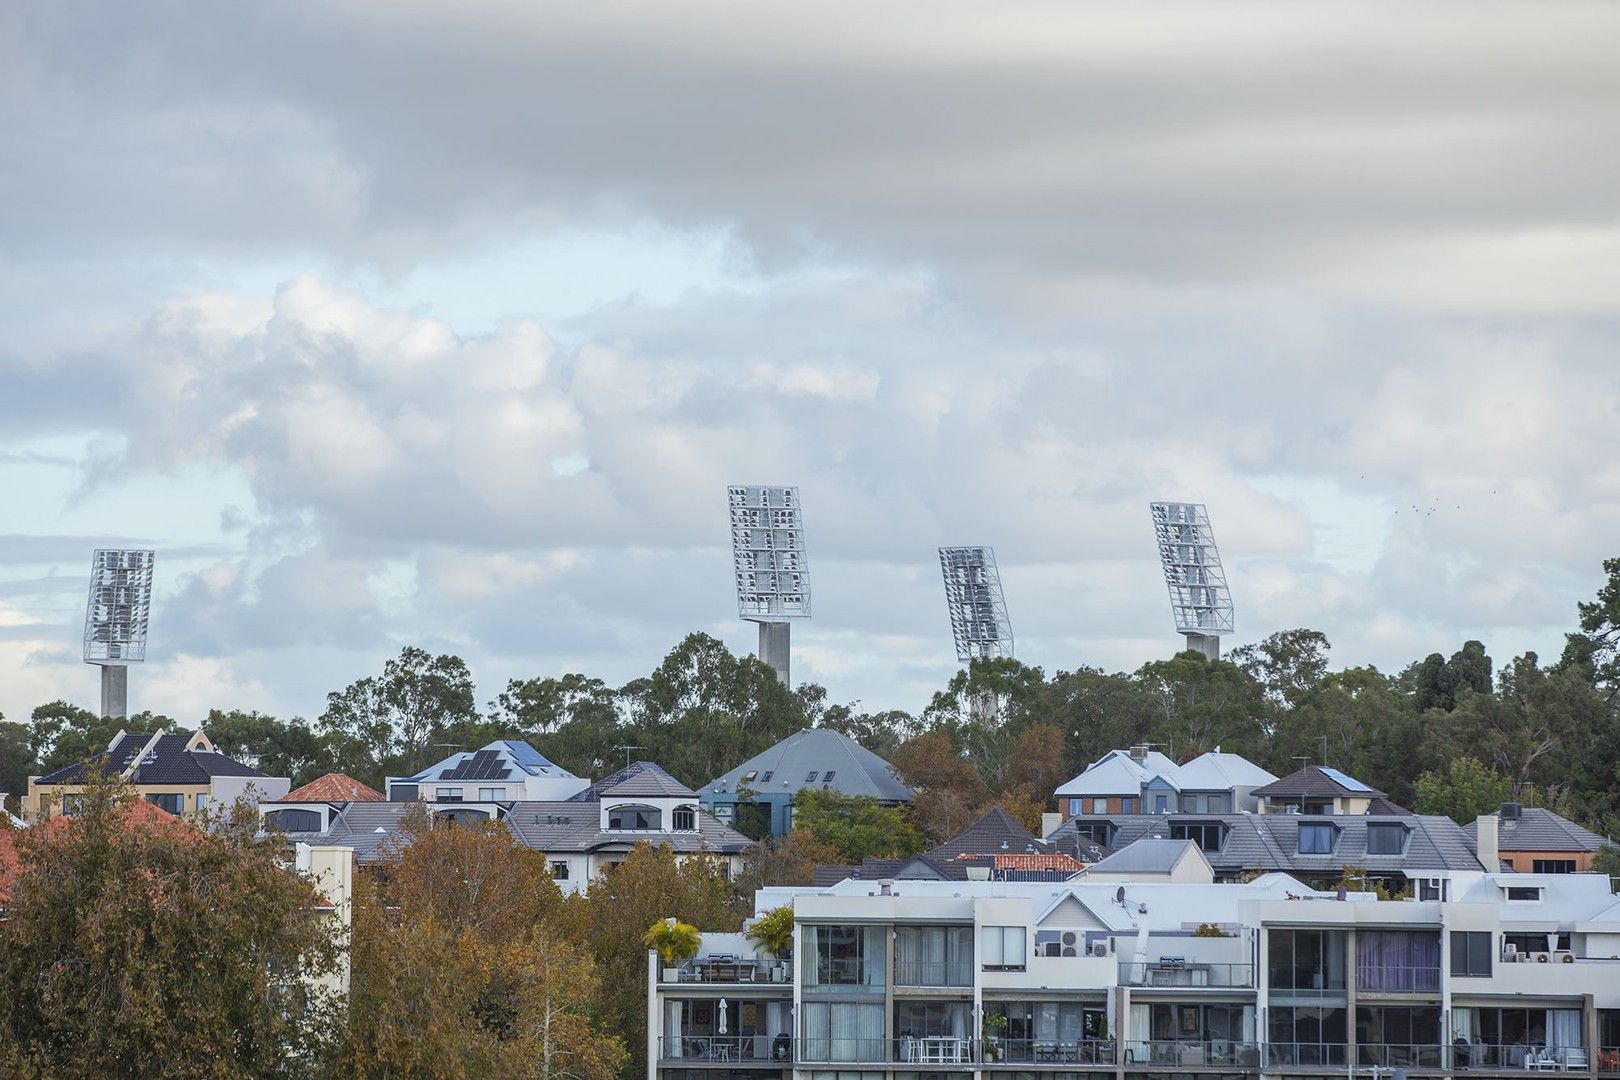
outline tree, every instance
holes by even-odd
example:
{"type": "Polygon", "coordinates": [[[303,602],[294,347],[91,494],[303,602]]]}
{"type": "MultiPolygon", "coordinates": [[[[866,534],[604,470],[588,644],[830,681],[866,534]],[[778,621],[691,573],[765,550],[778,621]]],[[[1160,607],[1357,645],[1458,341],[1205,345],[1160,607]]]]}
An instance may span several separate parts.
{"type": "Polygon", "coordinates": [[[254,767],[270,775],[290,778],[295,788],[319,776],[325,763],[324,749],[318,735],[300,718],[283,723],[272,716],[253,711],[213,709],[209,712],[204,728],[211,742],[220,753],[254,767]]]}
{"type": "Polygon", "coordinates": [[[1274,633],[1259,643],[1242,646],[1229,654],[1229,660],[1241,668],[1262,686],[1267,697],[1275,706],[1288,709],[1298,706],[1318,688],[1327,672],[1328,656],[1331,646],[1325,635],[1315,630],[1301,628],[1274,633]]]}
{"type": "Polygon", "coordinates": [[[900,858],[919,853],[924,847],[923,837],[911,826],[904,811],[899,807],[883,805],[870,796],[848,795],[830,790],[803,789],[794,798],[794,825],[837,851],[840,861],[857,864],[867,858],[900,858]]]}
{"type": "Polygon", "coordinates": [[[35,757],[30,741],[30,730],[27,725],[5,720],[0,715],[0,797],[7,793],[20,794],[25,792],[29,775],[34,773],[35,757]]]}
{"type": "Polygon", "coordinates": [[[757,889],[776,885],[808,885],[813,883],[815,866],[819,864],[833,864],[841,861],[841,854],[835,846],[818,838],[802,827],[796,827],[781,837],[767,837],[745,849],[742,856],[742,868],[736,878],[735,884],[738,895],[745,898],[752,896],[757,889]]]}
{"type": "Polygon", "coordinates": [[[283,867],[279,848],[255,842],[258,815],[249,811],[212,815],[201,829],[144,811],[119,781],[100,778],[91,782],[74,817],[53,819],[13,833],[22,870],[12,887],[0,933],[0,1072],[60,1077],[143,1076],[287,1076],[299,1074],[332,1033],[329,1003],[317,997],[301,1014],[283,1007],[288,970],[314,978],[334,972],[340,953],[331,922],[310,918],[317,896],[310,884],[283,867]]]}
{"type": "Polygon", "coordinates": [[[1416,811],[1421,814],[1442,815],[1450,817],[1459,824],[1467,824],[1482,815],[1496,812],[1502,803],[1512,800],[1513,785],[1510,779],[1493,772],[1472,757],[1460,757],[1450,762],[1444,770],[1425,772],[1416,782],[1416,811]]]}
{"type": "Polygon", "coordinates": [[[328,693],[328,705],[317,723],[336,767],[378,788],[390,766],[407,773],[430,763],[426,755],[433,735],[459,722],[475,721],[478,717],[471,675],[461,658],[447,654],[433,656],[418,647],[403,647],[399,657],[386,661],[382,675],[361,678],[340,692],[328,693]]]}
{"type": "Polygon", "coordinates": [[[1266,709],[1264,689],[1250,674],[1227,660],[1209,660],[1197,652],[1185,651],[1167,660],[1148,663],[1138,670],[1137,679],[1155,696],[1160,710],[1151,729],[1151,741],[1165,745],[1170,757],[1181,762],[1218,746],[1229,752],[1253,755],[1263,746],[1265,728],[1261,721],[1266,709]]]}
{"type": "Polygon", "coordinates": [[[1471,639],[1448,660],[1435,652],[1403,673],[1403,680],[1410,688],[1418,711],[1436,709],[1449,712],[1456,708],[1465,693],[1490,694],[1492,690],[1492,662],[1481,642],[1471,639]]]}
{"type": "Polygon", "coordinates": [[[1566,635],[1566,644],[1559,667],[1575,672],[1600,691],[1610,706],[1620,705],[1620,557],[1604,560],[1603,571],[1607,578],[1594,600],[1577,604],[1580,630],[1566,635]]]}
{"type": "Polygon", "coordinates": [[[1038,811],[1052,803],[1055,789],[1072,776],[1066,761],[1063,733],[1053,725],[1041,724],[1027,727],[1015,737],[1009,763],[1003,775],[999,796],[1020,798],[1034,804],[1038,811]]]}
{"type": "Polygon", "coordinates": [[[155,726],[146,728],[135,726],[136,718],[104,717],[60,699],[37,707],[31,712],[29,743],[43,773],[85,760],[105,750],[120,730],[149,733],[171,730],[174,723],[166,718],[156,718],[155,726]]]}
{"type": "Polygon", "coordinates": [[[402,830],[406,840],[396,866],[357,889],[350,1031],[335,1074],[354,1077],[475,1075],[501,1078],[540,1077],[600,1080],[616,1075],[625,1060],[621,1041],[596,1019],[594,1003],[602,988],[595,963],[561,919],[562,899],[541,853],[523,847],[503,825],[446,826],[422,812],[409,817],[402,830]]]}
{"type": "Polygon", "coordinates": [[[927,841],[936,845],[955,836],[979,817],[990,796],[981,774],[959,753],[946,733],[936,731],[914,737],[901,746],[891,761],[897,773],[917,793],[913,806],[913,819],[927,841]]]}
{"type": "Polygon", "coordinates": [[[629,1053],[622,1074],[627,1080],[645,1074],[647,949],[641,942],[641,931],[655,921],[670,917],[708,931],[730,932],[740,929],[741,917],[719,860],[707,857],[689,857],[679,861],[670,847],[639,843],[619,866],[592,881],[584,895],[571,897],[565,911],[569,940],[583,944],[594,955],[601,984],[599,1003],[604,1029],[621,1033],[629,1053]]]}
{"type": "Polygon", "coordinates": [[[579,776],[602,776],[615,770],[623,762],[617,747],[633,741],[622,735],[617,696],[602,680],[577,674],[569,674],[556,678],[513,679],[490,708],[490,721],[526,738],[544,737],[548,758],[579,776]]]}

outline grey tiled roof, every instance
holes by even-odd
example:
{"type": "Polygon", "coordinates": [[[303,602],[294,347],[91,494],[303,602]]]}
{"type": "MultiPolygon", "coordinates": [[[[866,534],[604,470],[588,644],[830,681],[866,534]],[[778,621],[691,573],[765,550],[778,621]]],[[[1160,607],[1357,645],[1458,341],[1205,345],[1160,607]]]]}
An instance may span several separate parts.
{"type": "MultiPolygon", "coordinates": [[[[1522,807],[1517,825],[1505,820],[1500,821],[1498,849],[1504,852],[1594,852],[1610,843],[1605,838],[1547,809],[1536,807],[1522,807]]],[[[1477,823],[1470,822],[1461,828],[1472,842],[1477,836],[1477,823]]]]}
{"type": "Polygon", "coordinates": [[[637,795],[696,799],[697,795],[656,763],[639,760],[592,784],[568,799],[573,802],[598,802],[604,794],[611,792],[616,795],[637,795]]]}
{"type": "Polygon", "coordinates": [[[401,822],[411,807],[421,805],[413,802],[387,802],[361,801],[349,803],[334,819],[329,829],[322,833],[286,835],[289,841],[351,848],[361,863],[370,863],[396,856],[409,841],[401,828],[401,822]]]}
{"type": "Polygon", "coordinates": [[[697,830],[689,832],[667,832],[647,830],[604,830],[600,828],[600,802],[571,800],[556,802],[520,802],[514,804],[504,820],[524,846],[543,851],[581,853],[607,849],[628,849],[640,841],[672,846],[678,853],[693,853],[703,850],[727,854],[738,853],[754,842],[704,812],[696,811],[697,830]]]}
{"type": "Polygon", "coordinates": [[[931,859],[948,861],[963,855],[992,855],[1000,853],[1050,853],[1052,848],[999,807],[993,807],[987,813],[955,837],[925,852],[931,859]]]}
{"type": "Polygon", "coordinates": [[[1357,816],[1172,814],[1168,815],[1087,815],[1064,823],[1047,838],[1057,851],[1074,855],[1077,843],[1083,862],[1090,841],[1077,837],[1075,822],[1105,822],[1114,825],[1110,845],[1116,852],[1147,836],[1170,838],[1173,824],[1221,822],[1225,830],[1221,850],[1204,853],[1217,875],[1230,876],[1253,870],[1273,870],[1317,876],[1338,872],[1347,864],[1376,873],[1402,873],[1419,877],[1423,871],[1481,870],[1472,839],[1449,818],[1438,816],[1357,816]],[[1401,855],[1371,855],[1366,850],[1368,825],[1401,825],[1410,830],[1401,855]],[[1329,855],[1301,854],[1298,849],[1299,827],[1306,823],[1329,823],[1337,829],[1335,848],[1329,855]]]}
{"type": "Polygon", "coordinates": [[[808,728],[795,733],[703,786],[704,794],[734,793],[740,783],[762,794],[796,792],[802,789],[831,790],[847,795],[869,796],[884,802],[911,802],[916,793],[899,779],[887,761],[838,732],[822,728],[808,728]],[[743,778],[752,772],[753,779],[743,782],[743,778]],[[830,783],[825,780],[829,773],[834,777],[830,783]]]}
{"type": "Polygon", "coordinates": [[[829,887],[850,878],[875,882],[881,880],[967,880],[967,868],[965,864],[934,859],[929,854],[900,859],[881,859],[869,858],[859,865],[843,864],[820,864],[815,867],[812,885],[819,887],[829,887]]]}
{"type": "Polygon", "coordinates": [[[1092,871],[1135,872],[1170,872],[1191,849],[1197,851],[1196,845],[1190,840],[1159,839],[1149,837],[1140,839],[1088,868],[1092,871]]]}

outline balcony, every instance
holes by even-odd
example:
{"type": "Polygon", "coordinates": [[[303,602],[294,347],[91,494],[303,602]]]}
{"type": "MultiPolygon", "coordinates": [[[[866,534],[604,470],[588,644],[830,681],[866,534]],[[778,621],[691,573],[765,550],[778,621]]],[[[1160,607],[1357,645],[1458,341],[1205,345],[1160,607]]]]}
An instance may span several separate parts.
{"type": "Polygon", "coordinates": [[[1180,1066],[1195,1066],[1216,1065],[1248,1070],[1258,1070],[1261,1064],[1258,1043],[1226,1040],[1135,1040],[1126,1043],[1126,1064],[1150,1064],[1180,1066]]]}
{"type": "Polygon", "coordinates": [[[1441,985],[1441,972],[1439,966],[1373,965],[1358,965],[1356,976],[1357,991],[1372,993],[1438,993],[1441,985]]]}
{"type": "Polygon", "coordinates": [[[1064,1042],[1021,1039],[994,1038],[981,1041],[980,1060],[987,1062],[1088,1065],[1113,1068],[1116,1060],[1116,1043],[1110,1039],[1091,1039],[1074,1042],[1064,1042]]]}
{"type": "Polygon", "coordinates": [[[1220,988],[1246,989],[1254,987],[1254,968],[1252,964],[1234,963],[1186,963],[1162,959],[1156,962],[1120,961],[1119,966],[1119,980],[1121,985],[1149,988],[1220,988]]]}
{"type": "Polygon", "coordinates": [[[1266,1044],[1266,1059],[1269,1066],[1345,1067],[1347,1060],[1347,1046],[1343,1043],[1304,1043],[1270,1042],[1266,1044]]]}
{"type": "Polygon", "coordinates": [[[710,1035],[664,1036],[659,1039],[659,1056],[661,1061],[691,1063],[724,1062],[790,1062],[792,1055],[792,1039],[785,1034],[772,1037],[756,1034],[752,1035],[710,1035]]]}
{"type": "Polygon", "coordinates": [[[1404,1068],[1437,1069],[1443,1067],[1447,1048],[1439,1045],[1419,1044],[1357,1044],[1356,1057],[1358,1065],[1385,1069],[1404,1068]]]}
{"type": "MultiPolygon", "coordinates": [[[[786,986],[792,983],[792,962],[788,960],[764,960],[721,955],[713,955],[683,962],[675,968],[675,983],[721,985],[774,983],[786,986]]],[[[665,975],[668,969],[660,969],[660,982],[669,983],[665,975]]]]}
{"type": "MultiPolygon", "coordinates": [[[[1446,1048],[1453,1068],[1459,1071],[1566,1071],[1587,1072],[1592,1064],[1584,1047],[1508,1045],[1457,1042],[1446,1048]]],[[[1604,1069],[1605,1049],[1598,1051],[1598,1071],[1620,1072],[1620,1050],[1615,1050],[1608,1069],[1604,1069]]]]}
{"type": "Polygon", "coordinates": [[[1597,1055],[1597,1071],[1601,1074],[1620,1074],[1620,1046],[1608,1046],[1599,1048],[1597,1055]]]}

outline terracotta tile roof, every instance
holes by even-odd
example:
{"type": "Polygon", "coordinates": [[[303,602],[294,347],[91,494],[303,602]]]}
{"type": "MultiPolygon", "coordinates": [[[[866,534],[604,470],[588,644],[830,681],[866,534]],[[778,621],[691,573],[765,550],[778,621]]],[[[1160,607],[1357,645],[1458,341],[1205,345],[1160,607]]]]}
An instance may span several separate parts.
{"type": "MultiPolygon", "coordinates": [[[[125,802],[122,814],[124,824],[128,826],[175,827],[198,837],[202,835],[187,823],[141,798],[131,798],[125,802]]],[[[16,829],[0,827],[0,905],[8,899],[17,879],[24,870],[15,844],[16,829]]],[[[28,826],[33,829],[47,830],[51,834],[70,828],[74,821],[73,817],[58,814],[28,826]]]]}
{"type": "Polygon", "coordinates": [[[382,802],[386,800],[383,794],[345,774],[335,772],[326,774],[290,792],[277,801],[282,802],[382,802]]]}
{"type": "Polygon", "coordinates": [[[1026,871],[1057,871],[1076,872],[1085,869],[1085,864],[1065,854],[1034,854],[1019,853],[1015,854],[994,854],[994,868],[999,871],[1011,870],[1026,871]]]}

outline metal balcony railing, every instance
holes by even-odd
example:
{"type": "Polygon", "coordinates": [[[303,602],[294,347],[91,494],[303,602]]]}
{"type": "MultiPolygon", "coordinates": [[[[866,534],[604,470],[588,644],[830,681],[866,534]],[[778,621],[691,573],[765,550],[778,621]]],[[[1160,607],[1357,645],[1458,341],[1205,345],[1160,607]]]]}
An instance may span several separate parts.
{"type": "Polygon", "coordinates": [[[659,1041],[659,1056],[661,1060],[711,1062],[787,1061],[791,1060],[791,1041],[786,1035],[774,1038],[761,1034],[739,1035],[690,1035],[661,1037],[659,1041]]]}
{"type": "Polygon", "coordinates": [[[1388,1069],[1401,1068],[1443,1068],[1447,1049],[1437,1044],[1381,1044],[1358,1044],[1356,1048],[1357,1064],[1363,1066],[1375,1066],[1388,1069]]]}
{"type": "Polygon", "coordinates": [[[811,1037],[798,1039],[794,1047],[796,1061],[811,1063],[886,1063],[892,1046],[887,1038],[834,1037],[811,1037]]]}
{"type": "MultiPolygon", "coordinates": [[[[1532,1046],[1520,1043],[1504,1045],[1457,1041],[1445,1048],[1452,1068],[1462,1071],[1492,1070],[1588,1071],[1592,1066],[1592,1059],[1584,1047],[1532,1046]]],[[[1620,1072],[1620,1056],[1616,1056],[1611,1071],[1620,1072]]],[[[1597,1063],[1602,1072],[1603,1052],[1600,1048],[1597,1063]]]]}
{"type": "MultiPolygon", "coordinates": [[[[676,975],[675,982],[704,984],[767,983],[792,984],[792,961],[744,959],[724,957],[706,957],[682,962],[675,969],[676,975]]],[[[668,981],[660,969],[661,981],[668,981]]]]}
{"type": "Polygon", "coordinates": [[[971,987],[973,975],[971,962],[965,961],[905,961],[895,960],[894,965],[894,978],[896,987],[971,987]]]}
{"type": "Polygon", "coordinates": [[[1113,1066],[1116,1060],[1116,1043],[1110,1039],[1093,1039],[1065,1042],[1050,1040],[995,1038],[981,1040],[980,1060],[986,1063],[1056,1063],[1063,1064],[1113,1066]]]}
{"type": "Polygon", "coordinates": [[[1129,1041],[1125,1044],[1127,1063],[1136,1064],[1144,1063],[1166,1065],[1217,1065],[1256,1070],[1260,1067],[1259,1044],[1250,1041],[1217,1040],[1141,1040],[1129,1041]]]}
{"type": "Polygon", "coordinates": [[[1269,1067],[1288,1066],[1344,1066],[1347,1061],[1347,1047],[1345,1043],[1312,1043],[1268,1042],[1266,1046],[1266,1060],[1269,1067]]]}
{"type": "Polygon", "coordinates": [[[1254,965],[1241,963],[1171,963],[1148,961],[1121,961],[1119,965],[1119,977],[1121,985],[1142,987],[1195,988],[1252,988],[1254,984],[1254,965]]]}
{"type": "Polygon", "coordinates": [[[1620,1046],[1599,1046],[1596,1056],[1596,1063],[1597,1071],[1601,1074],[1620,1074],[1620,1046]]]}

